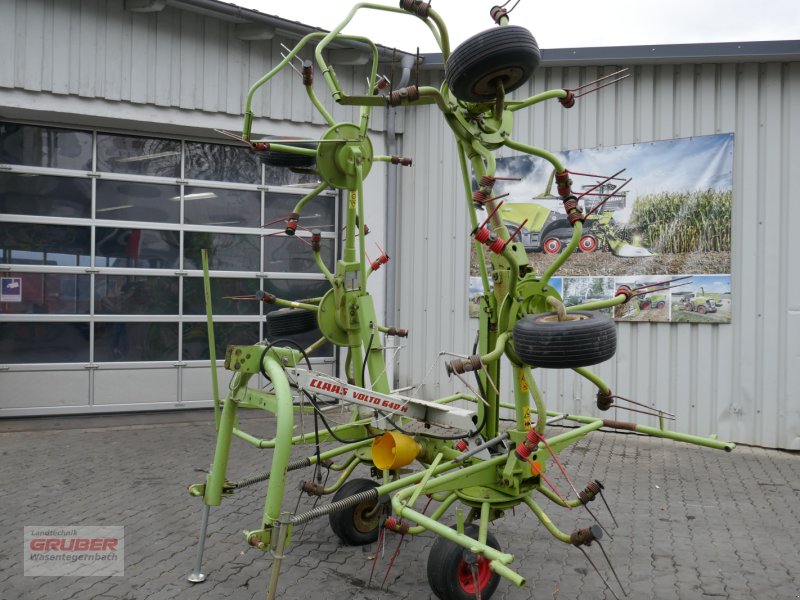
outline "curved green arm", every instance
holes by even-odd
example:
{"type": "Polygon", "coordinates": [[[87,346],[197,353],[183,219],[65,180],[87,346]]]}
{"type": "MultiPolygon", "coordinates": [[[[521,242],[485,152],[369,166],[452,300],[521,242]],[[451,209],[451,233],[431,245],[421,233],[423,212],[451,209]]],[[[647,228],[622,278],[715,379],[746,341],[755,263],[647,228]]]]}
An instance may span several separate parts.
{"type": "Polygon", "coordinates": [[[504,145],[514,150],[539,157],[544,159],[551,163],[555,169],[557,174],[563,173],[566,169],[565,165],[560,160],[556,155],[546,150],[540,148],[517,142],[508,137],[504,137],[504,145]]]}
{"type": "Polygon", "coordinates": [[[539,520],[554,537],[559,540],[566,543],[571,543],[570,536],[557,528],[552,522],[540,506],[529,496],[525,496],[523,500],[531,509],[539,520]]]}
{"type": "Polygon", "coordinates": [[[573,234],[570,242],[564,250],[550,265],[545,271],[541,278],[542,285],[545,285],[555,273],[568,259],[576,250],[580,241],[582,235],[583,223],[578,221],[573,224],[573,234]]]}
{"type": "MultiPolygon", "coordinates": [[[[472,199],[472,190],[466,156],[463,144],[460,140],[457,144],[458,155],[468,207],[468,211],[472,230],[476,229],[479,223],[477,218],[477,214],[472,199]]],[[[473,239],[473,246],[478,259],[479,271],[484,291],[484,293],[489,293],[490,287],[484,251],[479,241],[473,239]]]]}
{"type": "Polygon", "coordinates": [[[565,98],[567,95],[567,91],[563,89],[553,89],[530,97],[520,101],[508,101],[506,104],[507,109],[512,112],[525,108],[540,102],[555,98],[565,98]]]}
{"type": "Polygon", "coordinates": [[[537,421],[535,427],[535,431],[540,434],[544,434],[546,423],[546,410],[543,397],[532,375],[530,367],[526,365],[522,367],[522,370],[525,381],[528,386],[531,396],[534,401],[537,413],[537,421]]]}
{"type": "MultiPolygon", "coordinates": [[[[300,215],[307,203],[316,197],[327,188],[331,185],[323,181],[320,185],[310,192],[299,201],[294,207],[293,212],[300,215]]],[[[316,154],[315,150],[313,154],[316,154]]]]}
{"type": "Polygon", "coordinates": [[[493,362],[500,359],[504,352],[506,343],[510,337],[510,332],[504,332],[499,335],[494,349],[487,354],[480,357],[482,362],[486,364],[493,362]]]}
{"type": "Polygon", "coordinates": [[[600,310],[600,309],[613,307],[627,302],[627,297],[623,294],[621,294],[609,299],[584,303],[568,307],[566,307],[567,312],[579,310],[600,310]]]}
{"type": "Polygon", "coordinates": [[[307,94],[312,103],[322,116],[328,125],[332,127],[337,124],[336,122],[319,99],[313,89],[313,85],[306,85],[307,94]]]}
{"type": "Polygon", "coordinates": [[[599,376],[586,368],[580,367],[575,367],[573,370],[594,384],[601,391],[605,394],[611,393],[611,390],[607,383],[599,376]]]}
{"type": "Polygon", "coordinates": [[[334,277],[330,272],[322,259],[320,252],[313,252],[314,258],[317,265],[321,272],[325,277],[332,287],[335,283],[334,277]]]}

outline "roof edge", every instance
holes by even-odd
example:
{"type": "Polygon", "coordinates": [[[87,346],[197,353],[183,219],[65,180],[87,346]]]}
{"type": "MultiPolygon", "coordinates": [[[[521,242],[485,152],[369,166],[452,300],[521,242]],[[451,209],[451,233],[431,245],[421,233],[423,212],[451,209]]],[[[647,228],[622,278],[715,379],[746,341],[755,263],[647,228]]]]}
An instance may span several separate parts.
{"type": "MultiPolygon", "coordinates": [[[[800,40],[768,41],[651,45],[542,49],[542,67],[652,64],[772,62],[789,62],[800,61],[800,40]]],[[[432,69],[443,68],[442,53],[424,54],[424,68],[432,69]]]]}

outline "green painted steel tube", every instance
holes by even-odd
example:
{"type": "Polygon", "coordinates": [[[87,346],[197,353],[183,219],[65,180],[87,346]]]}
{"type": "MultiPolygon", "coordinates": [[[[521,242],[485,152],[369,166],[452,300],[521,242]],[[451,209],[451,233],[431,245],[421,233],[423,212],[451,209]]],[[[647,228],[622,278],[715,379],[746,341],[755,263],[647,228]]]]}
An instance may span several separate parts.
{"type": "MultiPolygon", "coordinates": [[[[277,438],[267,439],[259,438],[234,427],[232,434],[246,442],[260,449],[268,449],[275,448],[277,442],[277,438]]],[[[371,422],[371,418],[368,418],[336,426],[331,429],[337,433],[345,431],[354,427],[365,426],[371,422]]],[[[292,444],[303,444],[314,440],[314,434],[310,433],[305,433],[295,436],[291,440],[292,444]]],[[[320,435],[327,435],[326,430],[320,435]]],[[[371,443],[370,439],[367,443],[371,443]]]]}
{"type": "Polygon", "coordinates": [[[300,200],[294,207],[293,212],[299,215],[301,214],[307,203],[317,196],[327,188],[330,186],[327,182],[323,181],[320,185],[315,188],[300,200]]]}
{"type": "Polygon", "coordinates": [[[207,477],[207,482],[203,499],[204,503],[209,506],[217,506],[221,505],[222,487],[225,481],[231,441],[236,415],[237,405],[232,399],[233,392],[231,392],[225,402],[222,411],[219,429],[217,433],[215,452],[211,471],[207,477]]]}
{"type": "Polygon", "coordinates": [[[507,107],[509,111],[514,112],[540,102],[552,99],[556,99],[565,98],[567,95],[567,91],[563,89],[553,89],[530,97],[521,101],[516,102],[512,101],[507,103],[507,107]]]}
{"type": "Polygon", "coordinates": [[[540,521],[551,534],[557,539],[566,543],[571,543],[570,536],[557,528],[549,518],[541,507],[535,502],[531,496],[527,496],[522,499],[531,509],[540,521]]]}
{"type": "Polygon", "coordinates": [[[208,253],[206,249],[201,249],[201,259],[203,271],[204,297],[207,319],[207,323],[208,339],[211,369],[212,388],[214,403],[215,431],[219,431],[221,414],[220,413],[220,400],[216,357],[215,338],[213,324],[212,302],[208,258],[208,253]]]}
{"type": "Polygon", "coordinates": [[[436,455],[436,456],[426,471],[424,476],[419,485],[414,486],[412,495],[407,504],[408,507],[413,507],[420,493],[441,461],[443,456],[441,452],[436,455]]]}
{"type": "Polygon", "coordinates": [[[276,143],[270,139],[265,139],[263,140],[254,140],[253,143],[259,143],[257,142],[268,144],[270,150],[278,152],[283,152],[308,156],[316,156],[317,151],[313,149],[301,147],[289,144],[276,143]]]}
{"type": "Polygon", "coordinates": [[[646,435],[678,441],[731,452],[735,447],[735,443],[731,442],[724,442],[711,438],[692,435],[636,424],[635,431],[646,435]]]}
{"type": "Polygon", "coordinates": [[[556,155],[546,150],[514,141],[510,138],[506,137],[504,143],[506,146],[514,150],[539,157],[544,159],[551,163],[555,169],[557,173],[562,173],[566,170],[565,166],[556,155]]]}
{"type": "Polygon", "coordinates": [[[276,298],[273,303],[279,306],[287,308],[308,310],[309,311],[318,312],[319,308],[319,305],[308,304],[300,302],[292,301],[276,298]]]}
{"type": "Polygon", "coordinates": [[[331,127],[335,126],[336,122],[321,102],[317,96],[313,89],[313,85],[305,85],[307,94],[312,103],[322,116],[328,125],[331,127]]]}
{"type": "Polygon", "coordinates": [[[536,488],[537,491],[541,493],[553,502],[563,507],[576,508],[582,505],[581,499],[574,499],[566,502],[546,486],[539,484],[536,488]]]}
{"type": "Polygon", "coordinates": [[[489,565],[492,571],[496,572],[499,575],[507,579],[519,587],[524,587],[526,583],[526,579],[499,561],[491,560],[489,565]]]}
{"type": "Polygon", "coordinates": [[[357,456],[353,456],[347,464],[338,479],[334,484],[323,489],[323,494],[330,494],[335,492],[342,487],[342,486],[347,480],[355,469],[361,462],[357,456]]]}
{"type": "Polygon", "coordinates": [[[588,310],[590,311],[613,307],[626,302],[628,298],[624,295],[618,295],[606,300],[589,302],[572,306],[566,308],[567,311],[588,310]]]}
{"type": "MultiPolygon", "coordinates": [[[[458,155],[460,166],[468,207],[468,212],[472,229],[476,230],[479,225],[476,212],[472,199],[472,194],[471,181],[464,148],[461,142],[457,142],[458,155]]],[[[488,294],[490,289],[487,266],[484,253],[482,249],[482,244],[473,238],[472,243],[475,253],[478,259],[478,265],[484,293],[488,294]]]]}
{"type": "Polygon", "coordinates": [[[313,352],[322,347],[328,340],[323,336],[316,341],[310,345],[305,349],[305,354],[310,356],[313,352]]]}
{"type": "Polygon", "coordinates": [[[268,354],[263,361],[263,367],[274,387],[274,393],[277,401],[276,416],[276,444],[273,452],[270,471],[271,475],[264,506],[263,523],[265,527],[275,522],[280,518],[282,502],[284,496],[285,478],[290,457],[294,422],[294,418],[291,392],[286,374],[281,364],[274,358],[268,354]]]}
{"type": "Polygon", "coordinates": [[[601,391],[605,394],[609,394],[611,391],[607,383],[598,375],[586,368],[582,367],[575,367],[573,370],[594,384],[601,391]]]}
{"type": "Polygon", "coordinates": [[[577,221],[573,226],[573,234],[571,240],[567,246],[548,267],[543,274],[540,280],[542,285],[545,285],[550,279],[563,265],[576,250],[582,236],[583,222],[577,221]]]}
{"type": "Polygon", "coordinates": [[[537,414],[537,421],[535,427],[535,431],[541,435],[544,433],[546,424],[546,410],[543,397],[533,376],[529,366],[523,366],[522,369],[523,376],[527,385],[528,385],[531,396],[534,400],[537,414]]]}
{"type": "Polygon", "coordinates": [[[494,362],[500,359],[504,353],[506,344],[510,336],[509,332],[504,332],[499,335],[494,349],[487,354],[481,356],[481,361],[485,364],[494,362]]]}
{"type": "Polygon", "coordinates": [[[491,507],[490,502],[483,502],[481,506],[479,524],[479,528],[478,541],[483,544],[486,544],[488,533],[489,519],[491,507]]]}
{"type": "Polygon", "coordinates": [[[334,286],[335,280],[333,276],[324,263],[321,256],[321,252],[312,252],[315,261],[320,271],[325,277],[331,286],[334,286]]]}
{"type": "Polygon", "coordinates": [[[367,292],[367,266],[368,262],[366,257],[365,244],[366,233],[365,228],[364,196],[363,179],[363,170],[360,161],[361,157],[360,150],[355,150],[357,187],[357,207],[359,223],[358,227],[360,268],[361,276],[360,287],[362,292],[367,292]]]}
{"type": "MultiPolygon", "coordinates": [[[[458,499],[458,495],[454,492],[447,495],[441,502],[440,506],[429,517],[437,521],[438,521],[454,502],[458,499]]],[[[417,535],[425,532],[427,530],[423,527],[418,525],[409,528],[408,533],[412,535],[417,535]]]]}

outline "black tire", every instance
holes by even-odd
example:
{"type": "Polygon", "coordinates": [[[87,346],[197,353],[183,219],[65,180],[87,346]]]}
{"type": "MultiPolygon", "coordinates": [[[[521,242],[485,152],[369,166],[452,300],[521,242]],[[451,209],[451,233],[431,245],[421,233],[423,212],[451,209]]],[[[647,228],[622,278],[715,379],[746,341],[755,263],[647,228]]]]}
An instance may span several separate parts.
{"type": "MultiPolygon", "coordinates": [[[[306,168],[314,166],[316,162],[316,156],[311,156],[303,154],[297,154],[285,151],[265,150],[259,152],[259,156],[262,162],[270,166],[276,167],[299,168],[306,168]]],[[[296,138],[276,138],[268,141],[280,144],[281,143],[295,147],[316,150],[318,145],[313,142],[304,142],[296,143],[296,138]]]]}
{"type": "Polygon", "coordinates": [[[475,35],[466,40],[453,51],[447,61],[445,78],[452,94],[459,100],[471,102],[485,102],[494,100],[497,95],[497,81],[502,81],[504,92],[509,93],[525,84],[538,66],[541,60],[541,54],[537,43],[530,31],[523,27],[510,25],[486,30],[475,35]]]}
{"type": "MultiPolygon", "coordinates": [[[[427,571],[429,585],[436,596],[442,600],[472,600],[476,597],[474,580],[468,563],[464,560],[465,554],[469,556],[469,550],[443,537],[438,537],[432,547],[428,556],[427,571]]],[[[496,590],[500,580],[500,576],[489,568],[489,559],[478,556],[478,585],[481,599],[488,600],[496,590]]],[[[479,528],[475,525],[467,525],[464,529],[465,534],[477,539],[479,528]]],[[[500,551],[499,544],[492,532],[487,533],[487,545],[500,551]]]]}
{"type": "Polygon", "coordinates": [[[267,339],[276,339],[279,337],[303,333],[316,329],[318,326],[316,313],[308,310],[287,308],[273,311],[266,315],[266,335],[267,339]]]}
{"type": "Polygon", "coordinates": [[[697,305],[696,310],[697,313],[700,314],[705,314],[706,312],[706,307],[703,305],[697,305]]]}
{"type": "Polygon", "coordinates": [[[572,311],[567,314],[574,320],[558,321],[554,312],[529,315],[517,322],[513,331],[514,350],[519,359],[525,364],[538,367],[558,369],[584,367],[604,362],[614,356],[616,349],[616,328],[614,322],[607,316],[601,313],[592,311],[572,311]]]}
{"type": "MultiPolygon", "coordinates": [[[[329,522],[332,530],[341,541],[347,545],[357,546],[369,544],[376,541],[383,522],[387,515],[382,510],[376,511],[374,515],[368,516],[374,509],[379,500],[359,502],[356,506],[329,514],[329,522]]],[[[335,494],[332,501],[335,502],[359,493],[379,487],[376,482],[368,479],[354,479],[344,484],[335,494]]]]}

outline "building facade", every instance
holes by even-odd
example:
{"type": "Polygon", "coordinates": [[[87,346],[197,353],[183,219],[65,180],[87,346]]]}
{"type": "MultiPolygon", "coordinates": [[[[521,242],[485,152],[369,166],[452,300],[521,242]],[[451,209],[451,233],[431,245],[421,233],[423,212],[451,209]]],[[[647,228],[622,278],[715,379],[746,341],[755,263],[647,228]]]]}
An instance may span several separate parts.
{"type": "MultiPolygon", "coordinates": [[[[313,179],[265,166],[245,148],[215,130],[240,131],[245,91],[311,28],[211,0],[71,0],[0,0],[0,150],[0,277],[22,285],[21,299],[0,304],[0,416],[99,412],[211,405],[199,248],[210,248],[219,355],[228,341],[251,342],[264,336],[264,306],[221,299],[262,289],[295,298],[319,295],[325,281],[303,259],[302,242],[279,237],[282,219],[313,179]]],[[[569,112],[555,102],[517,113],[513,137],[553,150],[605,147],[722,133],[734,133],[732,252],[733,315],[730,325],[619,323],[617,357],[597,368],[616,392],[677,413],[677,430],[766,446],[800,449],[800,272],[792,266],[792,224],[800,215],[791,198],[792,166],[800,163],[800,44],[796,42],[554,50],[543,52],[543,63],[519,98],[555,87],[573,87],[623,67],[631,67],[633,78],[582,100],[569,112]]],[[[423,393],[431,398],[453,389],[437,356],[443,351],[469,354],[476,333],[467,312],[469,230],[454,140],[434,107],[376,111],[371,136],[377,152],[412,156],[414,167],[395,174],[377,164],[367,181],[370,235],[392,255],[392,267],[372,283],[378,311],[388,323],[410,328],[407,347],[396,355],[394,381],[398,387],[424,383],[423,393]]],[[[318,138],[327,126],[309,102],[298,76],[287,68],[255,97],[256,131],[264,135],[318,138]]],[[[538,373],[550,409],[593,413],[594,390],[569,370],[538,373]]],[[[368,76],[364,48],[332,48],[339,79],[347,89],[357,89],[368,76]]],[[[317,201],[329,261],[338,254],[338,197],[332,192],[317,201]]],[[[439,56],[426,56],[419,83],[439,85],[445,72],[439,56]]],[[[320,83],[319,96],[337,121],[356,122],[357,111],[334,104],[320,83]]],[[[314,359],[323,369],[337,370],[335,352],[328,346],[314,359]]],[[[381,48],[387,70],[402,60],[381,48]]]]}

